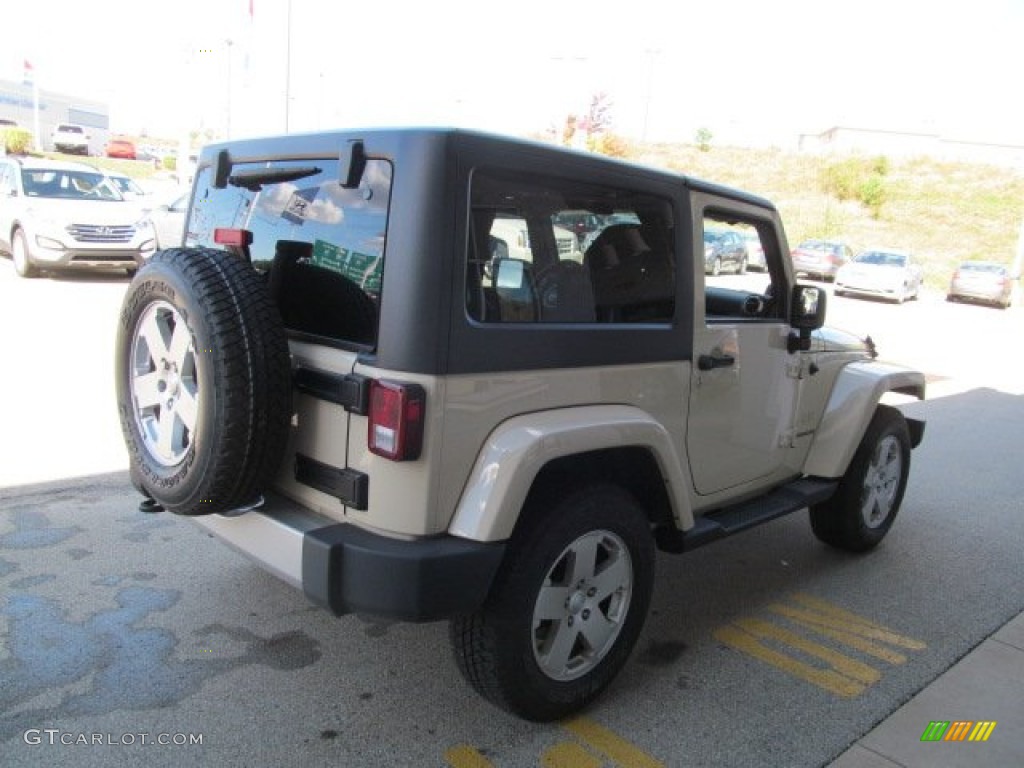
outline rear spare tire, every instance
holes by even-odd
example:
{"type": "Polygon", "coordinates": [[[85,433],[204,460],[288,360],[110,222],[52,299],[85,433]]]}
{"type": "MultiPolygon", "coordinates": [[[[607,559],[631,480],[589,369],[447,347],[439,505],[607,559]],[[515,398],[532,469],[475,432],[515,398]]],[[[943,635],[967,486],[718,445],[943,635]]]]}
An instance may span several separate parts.
{"type": "Polygon", "coordinates": [[[158,252],[136,275],[126,293],[119,321],[115,367],[118,409],[135,485],[169,511],[189,515],[227,512],[254,503],[273,478],[283,455],[291,413],[291,373],[288,346],[282,323],[260,276],[240,258],[219,250],[178,248],[158,252]]]}

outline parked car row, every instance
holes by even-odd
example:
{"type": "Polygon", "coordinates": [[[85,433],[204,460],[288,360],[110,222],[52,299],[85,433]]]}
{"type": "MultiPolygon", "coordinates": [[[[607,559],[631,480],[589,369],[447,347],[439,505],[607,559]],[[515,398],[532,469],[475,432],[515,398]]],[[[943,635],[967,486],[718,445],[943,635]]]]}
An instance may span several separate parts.
{"type": "MultiPolygon", "coordinates": [[[[854,257],[850,246],[845,241],[814,238],[803,241],[790,252],[794,273],[810,278],[834,282],[836,296],[852,295],[882,298],[900,303],[918,296],[923,278],[923,270],[910,253],[898,249],[882,248],[865,250],[854,257]]],[[[1006,308],[1010,305],[1014,278],[1007,266],[990,261],[970,260],[962,263],[952,276],[947,293],[947,301],[972,301],[1006,308]]]]}

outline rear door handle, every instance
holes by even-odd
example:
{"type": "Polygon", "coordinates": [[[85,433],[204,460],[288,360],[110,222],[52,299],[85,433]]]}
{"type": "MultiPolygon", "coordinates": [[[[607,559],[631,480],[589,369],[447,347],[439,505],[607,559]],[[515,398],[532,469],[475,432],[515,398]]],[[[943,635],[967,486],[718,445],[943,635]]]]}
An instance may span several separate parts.
{"type": "Polygon", "coordinates": [[[718,356],[705,354],[698,357],[698,368],[702,371],[708,371],[713,369],[733,366],[735,363],[735,356],[725,355],[718,356]]]}

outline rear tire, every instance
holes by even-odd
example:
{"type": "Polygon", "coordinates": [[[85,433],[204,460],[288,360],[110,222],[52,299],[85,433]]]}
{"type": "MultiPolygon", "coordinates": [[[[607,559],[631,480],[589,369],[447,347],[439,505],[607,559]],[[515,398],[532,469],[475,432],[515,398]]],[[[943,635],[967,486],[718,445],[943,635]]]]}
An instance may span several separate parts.
{"type": "Polygon", "coordinates": [[[613,680],[627,660],[645,620],[653,587],[654,545],[646,515],[630,495],[616,486],[597,486],[574,490],[552,504],[526,511],[485,604],[475,615],[452,620],[450,637],[459,671],[478,693],[500,707],[530,720],[551,722],[584,708],[613,680]]]}
{"type": "Polygon", "coordinates": [[[187,515],[228,512],[254,503],[271,481],[283,455],[291,414],[291,369],[284,328],[262,280],[251,266],[226,252],[206,249],[170,249],[157,253],[140,271],[127,290],[120,317],[115,369],[118,407],[134,485],[169,511],[187,515]]]}
{"type": "Polygon", "coordinates": [[[813,533],[823,542],[846,551],[863,552],[876,546],[885,536],[892,525],[901,504],[909,474],[911,446],[909,430],[903,415],[895,408],[879,405],[836,493],[831,499],[810,509],[810,517],[813,533]]]}

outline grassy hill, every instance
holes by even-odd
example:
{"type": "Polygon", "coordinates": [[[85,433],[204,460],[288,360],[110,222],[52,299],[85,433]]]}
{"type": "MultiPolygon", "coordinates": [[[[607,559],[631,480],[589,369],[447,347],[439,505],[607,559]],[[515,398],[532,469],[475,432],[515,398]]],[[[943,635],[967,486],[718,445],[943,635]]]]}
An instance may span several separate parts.
{"type": "Polygon", "coordinates": [[[883,182],[887,196],[876,219],[869,208],[857,200],[842,201],[826,190],[827,168],[842,159],[770,149],[714,147],[705,152],[692,145],[654,145],[631,150],[630,159],[747,190],[771,199],[781,211],[791,248],[808,236],[845,238],[855,250],[875,246],[888,246],[912,251],[924,266],[927,285],[944,291],[957,264],[966,258],[981,258],[1011,264],[1024,214],[1024,174],[1004,168],[934,160],[929,158],[887,159],[883,182]]]}

